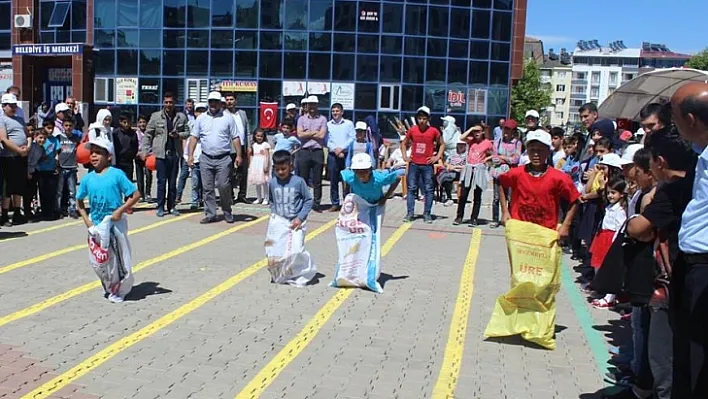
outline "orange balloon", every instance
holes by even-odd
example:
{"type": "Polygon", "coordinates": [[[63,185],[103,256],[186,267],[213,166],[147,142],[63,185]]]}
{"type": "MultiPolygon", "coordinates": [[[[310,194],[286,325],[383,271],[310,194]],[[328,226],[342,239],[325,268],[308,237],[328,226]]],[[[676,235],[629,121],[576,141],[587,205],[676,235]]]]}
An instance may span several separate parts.
{"type": "Polygon", "coordinates": [[[90,163],[90,150],[85,147],[83,143],[78,146],[77,145],[76,156],[76,160],[78,164],[84,165],[90,163]]]}
{"type": "Polygon", "coordinates": [[[152,171],[156,171],[156,159],[155,155],[154,155],[150,154],[152,155],[147,156],[145,162],[145,166],[148,170],[152,171]]]}

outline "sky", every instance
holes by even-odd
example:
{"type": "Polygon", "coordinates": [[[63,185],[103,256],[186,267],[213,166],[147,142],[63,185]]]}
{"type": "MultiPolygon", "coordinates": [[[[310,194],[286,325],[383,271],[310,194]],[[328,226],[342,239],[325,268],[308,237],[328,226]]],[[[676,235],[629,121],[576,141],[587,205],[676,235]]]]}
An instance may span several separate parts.
{"type": "Polygon", "coordinates": [[[569,52],[574,49],[578,40],[589,40],[596,39],[603,47],[614,40],[623,40],[625,45],[630,48],[640,48],[643,41],[664,44],[672,51],[684,53],[695,53],[708,47],[708,0],[528,0],[526,35],[542,39],[546,53],[551,48],[558,53],[564,46],[569,52]]]}

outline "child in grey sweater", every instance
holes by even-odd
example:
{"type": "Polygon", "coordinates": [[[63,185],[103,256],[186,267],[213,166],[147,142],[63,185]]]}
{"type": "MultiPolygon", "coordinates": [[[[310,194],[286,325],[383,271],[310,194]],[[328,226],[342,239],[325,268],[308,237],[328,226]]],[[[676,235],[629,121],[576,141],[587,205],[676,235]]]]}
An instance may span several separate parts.
{"type": "Polygon", "coordinates": [[[299,229],[312,209],[313,199],[306,182],[300,177],[292,174],[293,166],[290,152],[285,150],[278,150],[272,156],[275,178],[270,179],[269,186],[269,190],[271,209],[272,213],[290,220],[292,229],[299,229]]]}

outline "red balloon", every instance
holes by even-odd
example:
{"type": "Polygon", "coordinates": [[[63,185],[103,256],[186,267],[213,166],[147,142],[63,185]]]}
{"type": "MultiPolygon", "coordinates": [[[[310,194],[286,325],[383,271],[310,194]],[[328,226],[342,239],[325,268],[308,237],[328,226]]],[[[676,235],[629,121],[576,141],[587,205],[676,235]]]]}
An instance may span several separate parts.
{"type": "Polygon", "coordinates": [[[145,160],[145,165],[148,170],[152,171],[156,171],[156,159],[155,155],[154,155],[150,154],[152,155],[147,156],[145,160]]]}
{"type": "Polygon", "coordinates": [[[82,143],[77,147],[76,156],[76,160],[78,164],[84,165],[90,163],[90,150],[86,148],[84,144],[82,143]]]}

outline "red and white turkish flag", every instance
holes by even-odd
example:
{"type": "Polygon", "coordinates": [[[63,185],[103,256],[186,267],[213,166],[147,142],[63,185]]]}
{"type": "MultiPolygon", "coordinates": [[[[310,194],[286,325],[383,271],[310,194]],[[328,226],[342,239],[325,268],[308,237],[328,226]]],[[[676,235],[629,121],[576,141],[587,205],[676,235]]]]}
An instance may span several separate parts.
{"type": "Polygon", "coordinates": [[[277,125],[277,113],[278,103],[272,103],[260,102],[260,128],[264,129],[269,130],[275,129],[277,125]]]}

